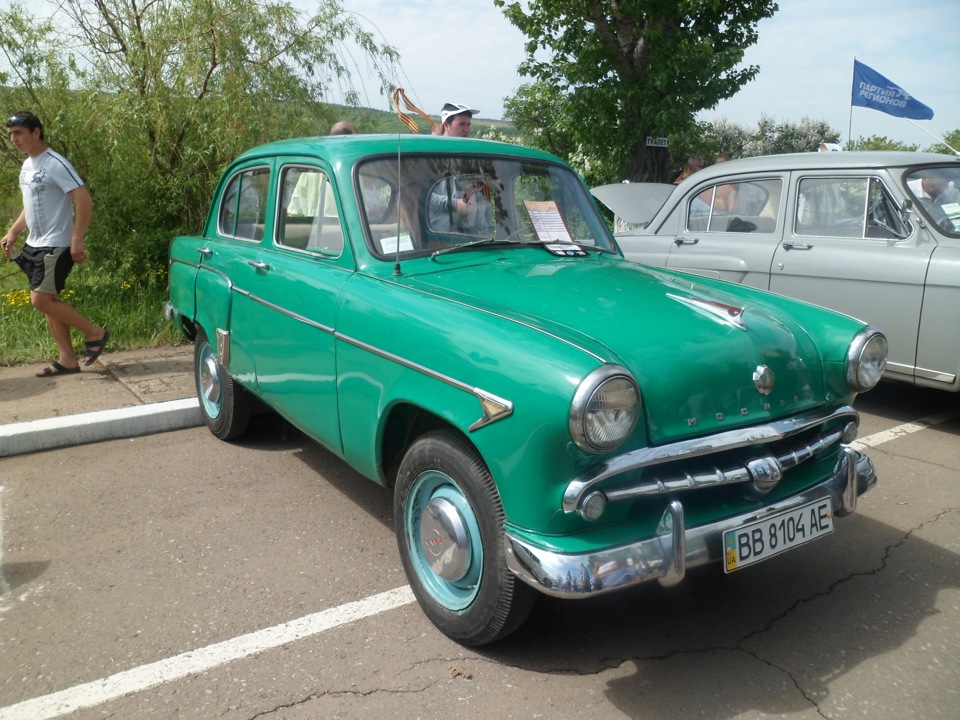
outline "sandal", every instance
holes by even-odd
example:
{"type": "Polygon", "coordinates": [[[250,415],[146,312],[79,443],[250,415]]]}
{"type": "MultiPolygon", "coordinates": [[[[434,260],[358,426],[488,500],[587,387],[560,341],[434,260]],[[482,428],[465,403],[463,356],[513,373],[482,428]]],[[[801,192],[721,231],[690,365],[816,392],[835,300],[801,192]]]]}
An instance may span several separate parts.
{"type": "Polygon", "coordinates": [[[73,374],[81,372],[81,368],[78,366],[74,368],[68,368],[62,365],[58,361],[53,361],[50,365],[34,375],[39,378],[46,378],[58,376],[58,375],[73,374]]]}
{"type": "Polygon", "coordinates": [[[101,355],[110,336],[110,331],[105,328],[103,338],[96,340],[85,342],[86,352],[83,358],[83,364],[86,366],[93,364],[101,355]]]}

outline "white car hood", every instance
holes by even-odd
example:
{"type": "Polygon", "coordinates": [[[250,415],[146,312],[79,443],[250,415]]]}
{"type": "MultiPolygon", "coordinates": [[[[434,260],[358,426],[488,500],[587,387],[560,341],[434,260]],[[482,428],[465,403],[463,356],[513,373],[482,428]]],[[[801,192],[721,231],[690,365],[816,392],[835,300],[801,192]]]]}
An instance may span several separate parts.
{"type": "Polygon", "coordinates": [[[639,225],[644,225],[650,222],[656,213],[663,205],[676,187],[672,184],[650,183],[615,183],[592,188],[591,193],[604,205],[612,211],[624,222],[639,225]]]}

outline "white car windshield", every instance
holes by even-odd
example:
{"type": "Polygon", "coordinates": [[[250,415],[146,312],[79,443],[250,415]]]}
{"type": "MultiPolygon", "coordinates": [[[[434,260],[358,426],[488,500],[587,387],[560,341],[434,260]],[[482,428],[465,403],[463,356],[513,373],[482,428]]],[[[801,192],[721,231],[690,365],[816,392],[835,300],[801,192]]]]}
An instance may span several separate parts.
{"type": "Polygon", "coordinates": [[[454,248],[534,244],[564,245],[617,253],[609,231],[577,175],[560,164],[481,155],[405,155],[371,159],[360,164],[357,170],[358,198],[372,251],[385,259],[401,258],[440,253],[454,248]]]}

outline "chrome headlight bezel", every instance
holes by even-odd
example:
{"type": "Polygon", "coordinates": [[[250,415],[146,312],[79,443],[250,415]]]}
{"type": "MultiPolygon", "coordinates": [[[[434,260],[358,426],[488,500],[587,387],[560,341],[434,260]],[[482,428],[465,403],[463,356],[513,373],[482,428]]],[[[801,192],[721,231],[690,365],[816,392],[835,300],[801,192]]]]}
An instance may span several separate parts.
{"type": "Polygon", "coordinates": [[[574,443],[582,450],[594,454],[609,452],[623,443],[632,433],[640,417],[642,402],[640,390],[632,375],[623,367],[616,365],[606,365],[592,372],[581,382],[572,400],[569,417],[569,430],[574,443]],[[612,404],[610,394],[618,396],[616,403],[612,404]]]}
{"type": "Polygon", "coordinates": [[[868,325],[856,335],[848,348],[845,366],[845,377],[848,387],[855,392],[864,392],[870,390],[878,384],[883,374],[886,364],[888,346],[886,337],[881,331],[868,325]]]}

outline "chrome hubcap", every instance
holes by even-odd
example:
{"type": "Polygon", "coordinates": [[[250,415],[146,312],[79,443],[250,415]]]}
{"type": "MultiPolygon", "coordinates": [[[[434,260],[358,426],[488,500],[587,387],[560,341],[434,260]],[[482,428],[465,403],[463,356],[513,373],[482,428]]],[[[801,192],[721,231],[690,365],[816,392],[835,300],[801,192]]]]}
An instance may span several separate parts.
{"type": "Polygon", "coordinates": [[[468,532],[462,515],[453,503],[442,497],[435,497],[429,501],[422,511],[420,519],[420,540],[424,558],[433,572],[438,576],[449,582],[455,582],[463,578],[470,564],[470,548],[468,532]]]}
{"type": "Polygon", "coordinates": [[[200,382],[203,394],[207,401],[212,404],[219,404],[221,388],[219,377],[219,369],[216,361],[212,356],[208,356],[202,362],[200,366],[200,382]]]}

